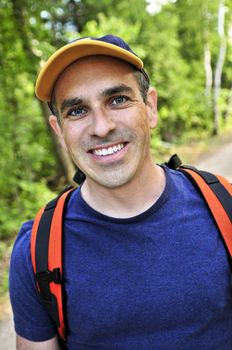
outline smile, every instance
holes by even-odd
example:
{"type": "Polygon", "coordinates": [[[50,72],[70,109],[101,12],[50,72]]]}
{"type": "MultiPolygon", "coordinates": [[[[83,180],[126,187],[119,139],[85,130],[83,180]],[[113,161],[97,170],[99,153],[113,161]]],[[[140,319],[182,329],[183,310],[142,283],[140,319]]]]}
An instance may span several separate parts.
{"type": "Polygon", "coordinates": [[[118,152],[122,149],[124,148],[125,144],[121,143],[113,146],[111,146],[106,148],[96,149],[92,151],[93,154],[99,156],[106,156],[114,154],[118,152]]]}

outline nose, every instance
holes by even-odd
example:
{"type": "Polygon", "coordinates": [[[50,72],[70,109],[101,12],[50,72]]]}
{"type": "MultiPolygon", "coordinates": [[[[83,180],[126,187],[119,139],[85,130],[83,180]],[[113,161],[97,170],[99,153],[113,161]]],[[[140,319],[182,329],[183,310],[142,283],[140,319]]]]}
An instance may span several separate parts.
{"type": "Polygon", "coordinates": [[[106,137],[111,131],[115,129],[115,122],[107,111],[100,110],[93,112],[93,116],[92,121],[89,130],[90,136],[106,137]]]}

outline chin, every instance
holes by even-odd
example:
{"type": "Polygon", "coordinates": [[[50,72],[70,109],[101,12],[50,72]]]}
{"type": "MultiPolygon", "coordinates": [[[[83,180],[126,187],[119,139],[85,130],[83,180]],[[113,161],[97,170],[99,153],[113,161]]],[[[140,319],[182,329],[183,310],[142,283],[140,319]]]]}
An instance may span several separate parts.
{"type": "Polygon", "coordinates": [[[95,183],[96,184],[109,189],[114,189],[119,188],[123,186],[125,186],[130,182],[133,177],[133,175],[131,174],[125,174],[114,172],[113,174],[113,172],[109,174],[98,174],[97,176],[95,173],[93,177],[93,174],[87,175],[87,182],[88,180],[95,183]]]}

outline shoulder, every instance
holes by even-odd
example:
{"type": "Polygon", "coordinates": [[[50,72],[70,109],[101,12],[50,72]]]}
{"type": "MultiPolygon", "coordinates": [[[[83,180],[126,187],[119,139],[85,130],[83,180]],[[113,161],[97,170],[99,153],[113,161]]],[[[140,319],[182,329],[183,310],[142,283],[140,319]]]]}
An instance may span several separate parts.
{"type": "Polygon", "coordinates": [[[34,281],[34,275],[31,262],[30,245],[30,241],[32,228],[33,224],[33,219],[24,223],[20,229],[15,241],[14,244],[11,256],[10,265],[10,270],[9,281],[10,293],[11,291],[11,287],[14,286],[21,281],[23,283],[30,279],[30,283],[34,281]]]}
{"type": "Polygon", "coordinates": [[[30,240],[33,223],[33,219],[29,221],[25,222],[21,227],[17,236],[14,244],[12,253],[11,260],[21,260],[23,257],[28,259],[30,254],[30,240]]]}
{"type": "MultiPolygon", "coordinates": [[[[11,270],[25,269],[26,268],[30,270],[32,269],[30,248],[31,242],[31,237],[34,220],[29,220],[22,224],[22,225],[15,240],[12,252],[11,259],[11,270]]],[[[80,195],[79,193],[79,189],[74,189],[72,192],[65,209],[65,217],[69,217],[75,210],[76,205],[79,201],[78,199],[80,195]]]]}
{"type": "Polygon", "coordinates": [[[165,166],[164,168],[166,175],[167,181],[169,181],[170,185],[170,191],[174,192],[176,194],[180,193],[182,196],[186,196],[193,195],[198,197],[202,197],[201,196],[191,182],[181,171],[169,169],[169,168],[165,166]]]}
{"type": "Polygon", "coordinates": [[[180,171],[176,170],[172,170],[165,167],[166,177],[169,184],[168,188],[169,190],[169,197],[170,201],[169,202],[172,207],[172,211],[176,213],[194,213],[196,217],[204,217],[208,220],[213,222],[213,225],[215,225],[214,221],[204,198],[199,189],[198,190],[189,179],[180,171]]]}

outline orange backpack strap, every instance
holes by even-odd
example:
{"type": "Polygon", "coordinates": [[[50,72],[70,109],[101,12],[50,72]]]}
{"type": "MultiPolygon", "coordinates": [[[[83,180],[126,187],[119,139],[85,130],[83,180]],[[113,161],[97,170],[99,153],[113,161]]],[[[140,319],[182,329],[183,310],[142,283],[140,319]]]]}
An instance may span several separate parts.
{"type": "Polygon", "coordinates": [[[200,171],[190,167],[185,166],[181,166],[179,170],[183,172],[190,180],[196,184],[203,196],[211,212],[224,240],[226,246],[231,257],[232,257],[232,185],[226,182],[226,180],[204,171],[200,171]]]}
{"type": "Polygon", "coordinates": [[[203,196],[213,216],[219,230],[223,238],[226,248],[231,258],[232,256],[232,185],[223,177],[214,175],[208,172],[199,170],[193,167],[184,165],[182,167],[179,157],[175,154],[166,165],[173,169],[176,169],[184,173],[187,178],[196,186],[203,196]]]}
{"type": "Polygon", "coordinates": [[[31,239],[31,255],[33,268],[35,273],[38,290],[42,300],[43,304],[51,317],[56,323],[60,337],[65,341],[66,334],[64,314],[62,283],[62,221],[64,209],[73,188],[69,188],[64,191],[56,198],[50,202],[38,212],[33,225],[31,239]]]}

